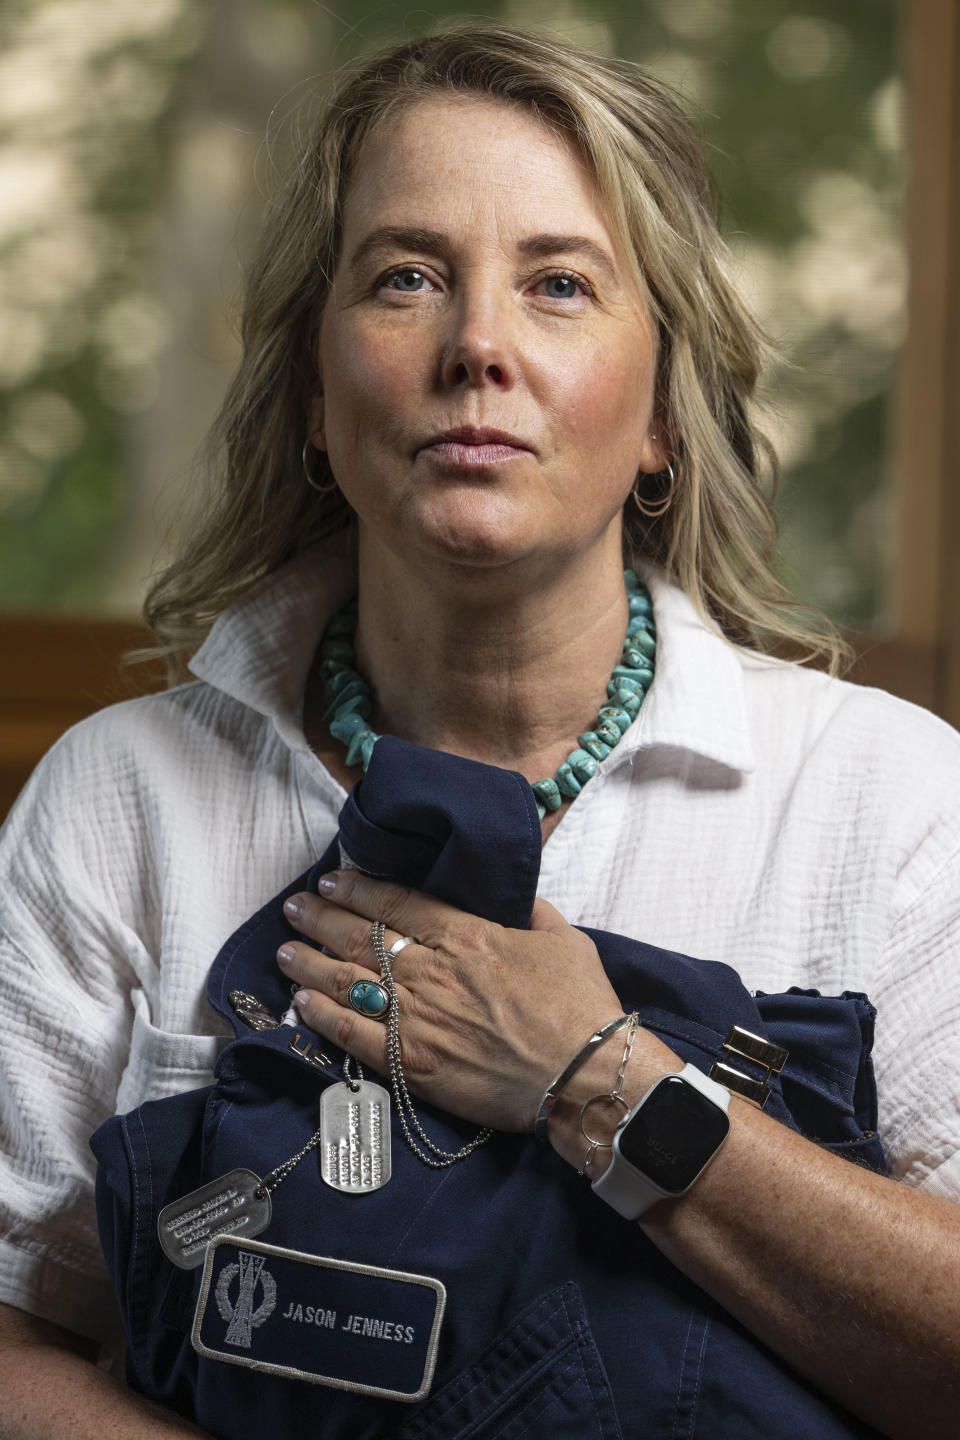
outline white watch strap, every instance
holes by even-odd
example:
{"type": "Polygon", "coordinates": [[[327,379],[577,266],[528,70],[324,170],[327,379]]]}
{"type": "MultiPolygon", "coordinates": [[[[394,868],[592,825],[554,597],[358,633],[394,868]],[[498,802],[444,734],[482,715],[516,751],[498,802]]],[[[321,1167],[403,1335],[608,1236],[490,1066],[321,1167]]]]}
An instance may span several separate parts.
{"type": "Polygon", "coordinates": [[[731,1095],[729,1090],[691,1064],[687,1064],[682,1071],[678,1072],[680,1076],[703,1094],[726,1113],[728,1113],[731,1095]]]}
{"type": "MultiPolygon", "coordinates": [[[[644,1176],[620,1155],[616,1142],[617,1135],[643,1106],[651,1092],[666,1076],[661,1076],[621,1122],[614,1137],[611,1163],[602,1176],[592,1183],[592,1189],[596,1194],[625,1218],[635,1220],[667,1193],[644,1176]]],[[[703,1094],[726,1113],[729,1109],[730,1092],[692,1065],[688,1064],[679,1072],[674,1072],[703,1094]]]]}

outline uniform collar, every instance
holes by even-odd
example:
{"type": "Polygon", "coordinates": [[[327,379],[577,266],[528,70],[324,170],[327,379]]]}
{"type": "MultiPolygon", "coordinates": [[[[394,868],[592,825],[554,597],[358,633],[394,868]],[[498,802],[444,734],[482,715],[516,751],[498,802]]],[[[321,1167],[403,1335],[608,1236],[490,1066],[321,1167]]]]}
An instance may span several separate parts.
{"type": "MultiPolygon", "coordinates": [[[[303,696],[307,677],[325,621],[350,598],[356,586],[353,562],[340,536],[310,549],[271,574],[219,618],[189,665],[193,675],[270,719],[286,743],[296,752],[309,749],[303,733],[303,696]]],[[[638,717],[603,768],[610,769],[643,751],[663,747],[689,751],[737,771],[750,772],[755,766],[745,700],[742,655],[702,620],[687,596],[653,567],[640,565],[653,599],[657,625],[656,679],[638,717]]]]}

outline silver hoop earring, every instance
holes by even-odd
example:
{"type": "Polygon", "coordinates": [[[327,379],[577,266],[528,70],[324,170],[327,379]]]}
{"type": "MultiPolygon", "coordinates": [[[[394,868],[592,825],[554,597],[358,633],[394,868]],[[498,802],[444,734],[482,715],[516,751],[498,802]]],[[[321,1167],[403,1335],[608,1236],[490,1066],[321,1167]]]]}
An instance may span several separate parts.
{"type": "Polygon", "coordinates": [[[315,449],[309,437],[304,444],[302,452],[302,461],[303,471],[308,484],[320,494],[330,494],[338,488],[335,478],[331,483],[324,485],[319,484],[315,481],[310,472],[308,456],[308,450],[315,449]]]}
{"type": "Polygon", "coordinates": [[[645,518],[652,519],[661,517],[670,507],[673,501],[676,482],[676,474],[671,463],[668,461],[664,469],[652,476],[646,476],[646,472],[639,472],[638,482],[642,476],[659,482],[657,497],[652,500],[642,499],[636,484],[631,491],[631,496],[637,508],[645,518]]]}

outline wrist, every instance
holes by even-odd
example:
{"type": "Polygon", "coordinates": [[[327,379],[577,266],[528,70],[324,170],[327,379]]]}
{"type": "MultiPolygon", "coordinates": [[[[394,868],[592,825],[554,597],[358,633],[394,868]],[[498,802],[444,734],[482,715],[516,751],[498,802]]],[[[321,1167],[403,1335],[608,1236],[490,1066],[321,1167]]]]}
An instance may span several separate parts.
{"type": "Polygon", "coordinates": [[[676,1200],[689,1191],[725,1143],[730,1131],[730,1092],[691,1063],[660,1077],[623,1119],[614,1136],[610,1163],[602,1175],[591,1181],[594,1193],[627,1220],[637,1220],[663,1199],[676,1200]]]}
{"type": "Polygon", "coordinates": [[[684,1064],[674,1052],[641,1026],[637,1031],[620,1090],[621,1103],[610,1101],[609,1096],[615,1085],[622,1051],[616,1036],[592,1055],[565,1087],[551,1113],[547,1134],[550,1144],[561,1157],[578,1170],[582,1169],[592,1147],[583,1130],[600,1143],[590,1162],[589,1179],[596,1179],[610,1163],[612,1139],[618,1124],[657,1080],[667,1073],[680,1070],[684,1064]],[[588,1107],[581,1127],[583,1107],[588,1107]]]}

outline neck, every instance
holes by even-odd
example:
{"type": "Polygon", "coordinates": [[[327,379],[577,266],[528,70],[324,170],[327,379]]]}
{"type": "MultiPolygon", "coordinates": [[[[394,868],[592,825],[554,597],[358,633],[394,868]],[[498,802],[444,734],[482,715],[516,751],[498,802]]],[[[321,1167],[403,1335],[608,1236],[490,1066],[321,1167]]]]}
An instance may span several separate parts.
{"type": "Polygon", "coordinates": [[[576,743],[576,736],[594,725],[599,706],[606,703],[606,684],[621,652],[627,617],[619,533],[613,533],[598,549],[560,565],[543,566],[540,575],[474,573],[466,577],[413,573],[361,536],[359,551],[359,618],[356,639],[357,664],[369,684],[376,708],[369,720],[375,731],[518,771],[531,781],[551,774],[576,743]]]}

